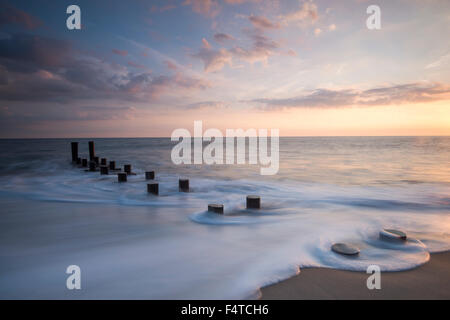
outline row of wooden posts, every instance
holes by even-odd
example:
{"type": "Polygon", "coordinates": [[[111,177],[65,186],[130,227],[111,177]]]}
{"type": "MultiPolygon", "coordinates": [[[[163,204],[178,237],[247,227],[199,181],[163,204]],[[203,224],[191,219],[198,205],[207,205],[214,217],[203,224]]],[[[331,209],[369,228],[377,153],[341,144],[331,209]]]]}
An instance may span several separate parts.
{"type": "MultiPolygon", "coordinates": [[[[98,167],[101,175],[108,175],[110,171],[116,173],[117,173],[118,181],[120,183],[127,182],[127,175],[137,175],[131,171],[131,164],[126,164],[125,163],[123,173],[121,168],[116,168],[116,164],[115,161],[109,161],[109,166],[106,158],[100,158],[95,155],[94,141],[89,141],[89,163],[87,159],[78,157],[78,142],[71,142],[72,159],[72,163],[88,168],[86,171],[92,172],[96,172],[98,167]]],[[[246,205],[247,209],[260,209],[260,197],[256,195],[249,195],[246,199],[246,205]]],[[[213,213],[224,214],[224,208],[223,204],[208,204],[208,211],[213,213]]],[[[155,182],[147,184],[147,192],[155,195],[159,195],[159,184],[155,182]]],[[[179,179],[179,190],[182,192],[189,192],[189,179],[179,179]]],[[[146,180],[155,180],[155,171],[146,171],[145,176],[146,180]]]]}
{"type": "MultiPolygon", "coordinates": [[[[131,165],[129,164],[124,165],[124,171],[123,171],[115,166],[115,161],[109,161],[109,167],[107,164],[107,159],[95,156],[94,143],[93,141],[89,141],[89,170],[85,171],[96,172],[98,166],[100,169],[100,174],[105,175],[109,174],[109,171],[117,172],[118,182],[127,182],[127,175],[136,175],[131,170],[131,165]]],[[[383,229],[379,235],[381,240],[390,241],[407,241],[407,234],[400,230],[390,229],[383,229]]],[[[359,255],[360,249],[348,243],[335,243],[331,246],[331,250],[339,254],[350,256],[359,255]]],[[[88,167],[88,163],[87,159],[82,159],[78,157],[78,142],[71,142],[72,154],[72,162],[82,166],[83,167],[88,167]]],[[[261,204],[260,197],[256,195],[248,195],[246,199],[246,205],[247,209],[261,209],[261,204]]],[[[208,204],[208,211],[219,214],[224,214],[224,208],[223,204],[208,204]]],[[[159,195],[159,183],[150,183],[146,185],[148,193],[159,195]]],[[[179,179],[179,190],[182,192],[189,192],[189,179],[179,179]]],[[[146,180],[155,180],[155,171],[146,171],[145,176],[146,180]]]]}

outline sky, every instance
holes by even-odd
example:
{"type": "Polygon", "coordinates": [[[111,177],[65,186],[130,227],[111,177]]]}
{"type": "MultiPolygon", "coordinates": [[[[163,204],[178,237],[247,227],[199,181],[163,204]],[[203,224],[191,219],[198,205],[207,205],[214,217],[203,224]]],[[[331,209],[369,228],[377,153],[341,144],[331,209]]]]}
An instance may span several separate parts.
{"type": "Polygon", "coordinates": [[[234,129],[278,129],[283,136],[450,135],[450,0],[259,0],[73,1],[58,0],[0,1],[0,138],[128,137],[169,137],[176,128],[185,128],[193,132],[193,121],[203,120],[203,128],[234,129]],[[66,26],[67,6],[77,4],[81,10],[81,30],[69,30],[66,26]],[[368,5],[378,5],[381,10],[381,30],[371,30],[366,27],[368,5]]]}

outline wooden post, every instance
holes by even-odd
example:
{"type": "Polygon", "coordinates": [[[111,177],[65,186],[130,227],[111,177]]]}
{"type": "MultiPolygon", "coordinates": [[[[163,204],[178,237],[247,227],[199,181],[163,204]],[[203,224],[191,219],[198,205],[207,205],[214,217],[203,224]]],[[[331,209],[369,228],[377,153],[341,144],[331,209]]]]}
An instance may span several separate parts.
{"type": "Polygon", "coordinates": [[[118,182],[126,182],[127,180],[127,174],[125,173],[118,173],[118,182]]]}
{"type": "Polygon", "coordinates": [[[189,180],[187,179],[179,179],[179,191],[185,192],[189,192],[189,180]]]}
{"type": "Polygon", "coordinates": [[[109,171],[108,173],[108,167],[106,166],[102,166],[101,165],[100,170],[101,175],[108,175],[109,171]]]}
{"type": "Polygon", "coordinates": [[[213,212],[219,214],[224,214],[224,206],[221,204],[209,204],[208,206],[208,210],[209,212],[213,212]]]}
{"type": "Polygon", "coordinates": [[[78,156],[78,142],[71,142],[72,161],[73,163],[77,162],[78,156]]]}
{"type": "Polygon", "coordinates": [[[153,171],[149,171],[145,172],[146,181],[147,180],[153,180],[155,177],[155,172],[153,171]]]}
{"type": "Polygon", "coordinates": [[[95,156],[94,159],[94,163],[95,161],[96,166],[99,166],[99,157],[95,156]]]}
{"type": "Polygon", "coordinates": [[[130,164],[126,164],[125,166],[124,164],[124,170],[127,174],[131,174],[131,166],[130,164]]]}
{"type": "Polygon", "coordinates": [[[82,167],[87,167],[87,159],[82,159],[82,163],[81,161],[82,164],[82,167]]]}
{"type": "Polygon", "coordinates": [[[92,171],[96,171],[96,165],[94,161],[90,161],[89,164],[89,171],[94,172],[92,171]]]}
{"type": "Polygon", "coordinates": [[[95,156],[94,141],[90,141],[88,142],[89,144],[89,160],[92,161],[93,161],[95,156]]]}
{"type": "Polygon", "coordinates": [[[112,170],[116,170],[115,167],[115,161],[110,161],[109,164],[109,169],[112,170]]]}
{"type": "Polygon", "coordinates": [[[247,209],[260,209],[260,197],[255,195],[248,195],[246,199],[246,203],[247,209]]]}
{"type": "Polygon", "coordinates": [[[99,163],[103,166],[106,166],[107,164],[107,159],[105,158],[101,158],[101,162],[99,163]]]}
{"type": "Polygon", "coordinates": [[[79,166],[81,163],[81,159],[79,156],[76,161],[76,162],[79,166]]]}
{"type": "Polygon", "coordinates": [[[151,193],[155,195],[159,195],[159,184],[157,183],[149,183],[151,184],[147,184],[147,189],[148,193],[151,193]]]}

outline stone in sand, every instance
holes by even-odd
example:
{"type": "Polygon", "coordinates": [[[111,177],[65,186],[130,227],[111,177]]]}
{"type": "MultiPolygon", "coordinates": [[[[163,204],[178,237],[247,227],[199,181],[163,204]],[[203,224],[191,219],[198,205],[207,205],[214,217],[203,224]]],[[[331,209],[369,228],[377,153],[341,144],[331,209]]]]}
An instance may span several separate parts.
{"type": "Polygon", "coordinates": [[[336,243],[332,245],[331,250],[337,253],[345,255],[358,255],[360,251],[358,248],[349,244],[343,243],[336,243]]]}
{"type": "Polygon", "coordinates": [[[399,230],[393,229],[384,229],[379,233],[380,239],[387,240],[407,241],[407,236],[405,232],[399,230]]]}

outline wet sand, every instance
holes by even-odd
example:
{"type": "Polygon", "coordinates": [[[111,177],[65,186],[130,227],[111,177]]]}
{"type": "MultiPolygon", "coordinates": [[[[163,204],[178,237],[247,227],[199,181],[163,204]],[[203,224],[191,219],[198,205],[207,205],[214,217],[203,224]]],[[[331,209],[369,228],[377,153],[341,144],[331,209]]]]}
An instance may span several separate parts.
{"type": "Polygon", "coordinates": [[[381,289],[369,290],[366,285],[367,279],[370,275],[365,273],[321,268],[310,268],[302,269],[298,275],[281,282],[261,289],[263,299],[286,299],[290,300],[297,299],[450,299],[450,252],[432,254],[429,262],[415,269],[397,272],[381,272],[381,289]]]}

